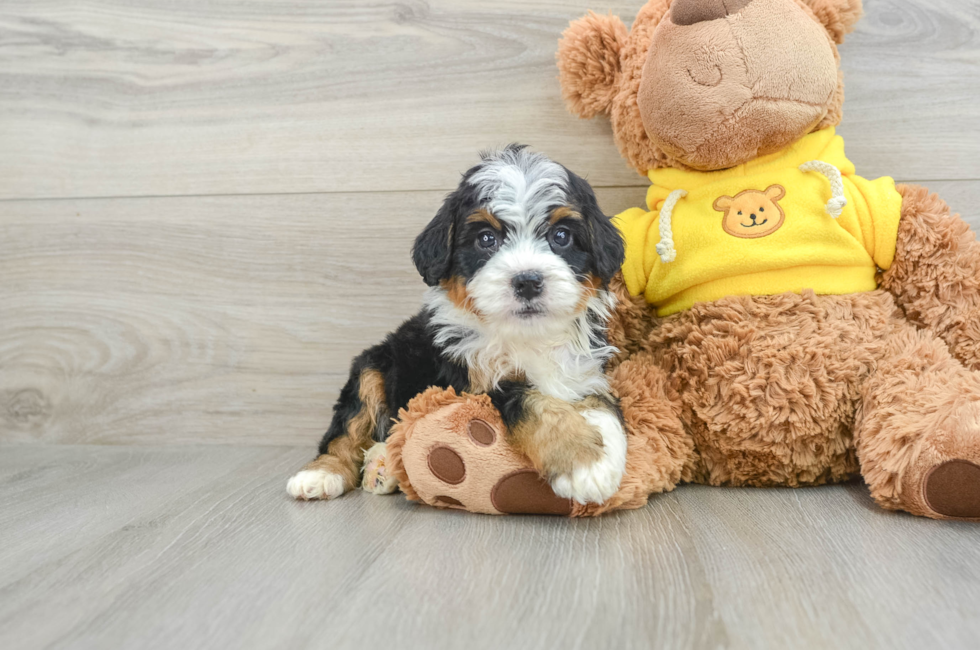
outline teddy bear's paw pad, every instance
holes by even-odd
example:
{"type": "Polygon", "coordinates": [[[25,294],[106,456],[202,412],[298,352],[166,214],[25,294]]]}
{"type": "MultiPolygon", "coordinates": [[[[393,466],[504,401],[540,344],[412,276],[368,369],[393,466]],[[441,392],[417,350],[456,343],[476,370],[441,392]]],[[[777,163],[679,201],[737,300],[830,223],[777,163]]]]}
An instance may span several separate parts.
{"type": "Polygon", "coordinates": [[[946,517],[980,519],[980,466],[967,460],[955,459],[941,464],[931,470],[924,481],[923,491],[926,503],[935,512],[946,517]]]}
{"type": "Polygon", "coordinates": [[[455,451],[447,446],[437,446],[430,451],[427,457],[427,464],[430,472],[441,481],[450,485],[458,485],[463,482],[466,476],[466,466],[462,457],[455,451]]]}
{"type": "Polygon", "coordinates": [[[482,420],[474,419],[468,424],[467,428],[469,437],[477,444],[481,446],[491,446],[496,440],[496,433],[491,425],[482,420]]]}
{"type": "Polygon", "coordinates": [[[361,485],[362,489],[373,494],[390,494],[398,489],[398,479],[388,472],[386,465],[386,443],[377,443],[365,453],[363,464],[363,473],[361,485]]]}
{"type": "Polygon", "coordinates": [[[511,473],[503,477],[494,487],[491,492],[491,501],[496,509],[503,513],[512,514],[551,514],[568,516],[572,511],[572,500],[559,497],[535,469],[523,469],[511,473]]]}
{"type": "Polygon", "coordinates": [[[303,470],[294,475],[287,483],[287,491],[293,498],[301,500],[330,499],[342,495],[344,491],[344,482],[343,477],[325,470],[303,470]]]}
{"type": "Polygon", "coordinates": [[[569,498],[581,504],[595,503],[602,504],[618,491],[625,470],[627,445],[626,437],[620,421],[616,415],[607,411],[597,410],[582,411],[583,417],[602,434],[603,456],[599,461],[574,469],[571,473],[557,476],[552,480],[551,485],[557,495],[569,498]]]}

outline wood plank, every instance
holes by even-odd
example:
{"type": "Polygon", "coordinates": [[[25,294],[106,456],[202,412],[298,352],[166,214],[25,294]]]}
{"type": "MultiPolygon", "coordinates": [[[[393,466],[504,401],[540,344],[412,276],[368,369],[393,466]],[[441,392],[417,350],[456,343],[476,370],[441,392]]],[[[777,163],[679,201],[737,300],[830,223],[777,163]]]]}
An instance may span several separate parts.
{"type": "Polygon", "coordinates": [[[863,175],[934,180],[980,178],[980,135],[976,113],[962,104],[975,104],[980,92],[980,4],[973,0],[864,0],[865,16],[841,48],[842,64],[845,75],[845,113],[839,132],[848,144],[848,154],[863,175]]]}
{"type": "Polygon", "coordinates": [[[980,629],[980,547],[976,543],[976,524],[933,521],[876,509],[862,484],[803,489],[729,489],[683,486],[639,510],[586,520],[540,517],[494,517],[436,510],[407,503],[401,496],[377,497],[356,492],[333,502],[297,503],[284,494],[285,477],[306,458],[305,449],[209,447],[5,446],[0,454],[0,648],[175,648],[364,647],[434,648],[674,647],[695,648],[973,648],[980,629]]]}
{"type": "MultiPolygon", "coordinates": [[[[442,192],[392,192],[289,196],[203,197],[0,202],[0,397],[0,439],[19,442],[124,443],[221,442],[314,445],[325,428],[351,359],[418,309],[424,287],[409,259],[410,244],[442,200],[442,192]]],[[[936,185],[954,207],[980,205],[980,182],[951,182],[936,185]]],[[[643,203],[643,188],[600,189],[600,202],[609,213],[643,203]]],[[[972,224],[980,227],[980,216],[973,212],[972,224]]]]}
{"type": "MultiPolygon", "coordinates": [[[[634,185],[639,180],[617,154],[606,120],[578,121],[563,109],[554,63],[557,38],[568,22],[591,9],[632,18],[643,1],[504,0],[492,3],[457,0],[398,3],[364,0],[323,3],[241,0],[135,3],[122,0],[7,0],[0,9],[0,198],[68,197],[450,189],[479,149],[516,140],[530,143],[604,186],[634,185]]],[[[867,174],[926,179],[979,179],[980,67],[980,6],[958,0],[866,0],[867,16],[842,49],[848,89],[844,133],[853,159],[867,174]]]]}
{"type": "Polygon", "coordinates": [[[418,309],[424,286],[410,261],[411,242],[441,202],[441,193],[358,194],[0,203],[0,268],[0,368],[0,436],[52,442],[250,441],[271,444],[312,443],[327,425],[333,399],[354,354],[373,343],[418,309]]]}

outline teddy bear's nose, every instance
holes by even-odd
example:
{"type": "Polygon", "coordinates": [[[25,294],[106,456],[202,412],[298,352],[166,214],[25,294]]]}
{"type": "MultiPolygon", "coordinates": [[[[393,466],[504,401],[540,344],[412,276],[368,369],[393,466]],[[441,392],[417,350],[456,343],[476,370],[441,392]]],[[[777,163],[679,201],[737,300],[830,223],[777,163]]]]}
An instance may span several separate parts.
{"type": "Polygon", "coordinates": [[[683,26],[723,18],[731,14],[737,13],[753,0],[674,0],[670,10],[671,14],[671,19],[674,24],[683,26]]]}

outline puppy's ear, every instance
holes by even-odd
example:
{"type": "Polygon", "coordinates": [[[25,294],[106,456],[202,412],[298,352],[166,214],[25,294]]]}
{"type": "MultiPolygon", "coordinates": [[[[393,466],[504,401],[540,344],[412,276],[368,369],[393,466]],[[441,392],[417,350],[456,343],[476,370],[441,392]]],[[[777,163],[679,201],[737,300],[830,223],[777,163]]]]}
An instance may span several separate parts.
{"type": "Polygon", "coordinates": [[[593,273],[598,276],[605,286],[620,269],[623,263],[625,255],[624,241],[619,231],[601,210],[591,187],[585,180],[566,169],[569,179],[572,200],[577,204],[584,219],[589,235],[589,247],[593,262],[593,273]]]}
{"type": "Polygon", "coordinates": [[[624,243],[621,233],[613,224],[610,218],[603,214],[596,205],[595,213],[591,215],[584,213],[592,231],[593,247],[593,255],[596,273],[602,281],[605,286],[620,269],[624,261],[625,253],[624,243]]]}
{"type": "Polygon", "coordinates": [[[412,251],[414,264],[426,284],[430,286],[435,286],[442,280],[448,278],[452,259],[453,241],[456,209],[454,195],[449,195],[433,219],[416,239],[412,251]]]}

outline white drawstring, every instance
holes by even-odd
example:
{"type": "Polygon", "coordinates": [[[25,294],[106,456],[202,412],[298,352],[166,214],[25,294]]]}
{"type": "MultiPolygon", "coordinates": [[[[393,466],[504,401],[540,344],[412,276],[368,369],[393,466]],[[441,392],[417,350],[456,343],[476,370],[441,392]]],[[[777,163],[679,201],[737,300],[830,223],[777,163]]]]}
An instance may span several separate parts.
{"type": "Polygon", "coordinates": [[[659,222],[660,241],[656,246],[656,251],[664,264],[674,261],[676,257],[676,253],[672,236],[672,226],[671,224],[672,212],[678,200],[688,195],[687,190],[679,189],[671,192],[666,198],[660,211],[659,222]]]}
{"type": "Polygon", "coordinates": [[[819,173],[826,177],[830,183],[832,195],[832,197],[827,203],[825,208],[828,214],[835,219],[839,217],[842,213],[843,208],[847,205],[847,199],[845,198],[841,172],[838,168],[826,162],[818,160],[813,160],[800,165],[799,169],[804,172],[814,171],[819,173]]]}

